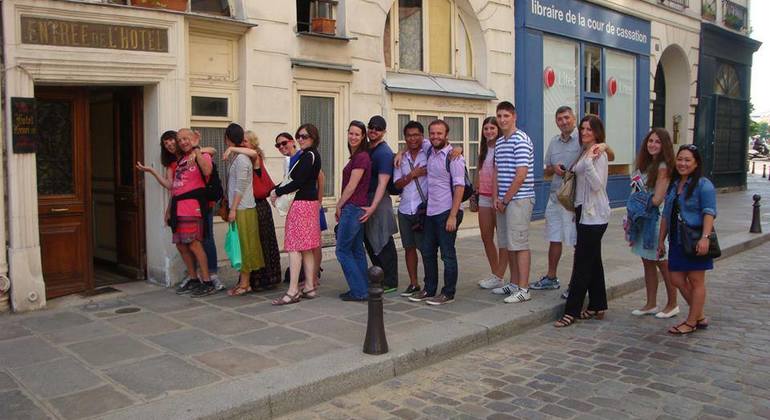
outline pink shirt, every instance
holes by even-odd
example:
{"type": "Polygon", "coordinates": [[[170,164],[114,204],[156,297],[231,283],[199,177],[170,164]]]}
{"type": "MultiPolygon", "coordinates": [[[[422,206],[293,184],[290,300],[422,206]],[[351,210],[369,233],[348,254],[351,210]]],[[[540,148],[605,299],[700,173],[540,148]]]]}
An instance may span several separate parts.
{"type": "MultiPolygon", "coordinates": [[[[177,165],[172,186],[172,196],[177,196],[199,188],[205,187],[205,182],[197,164],[192,158],[189,154],[180,159],[177,165]]],[[[203,217],[197,200],[191,199],[187,200],[182,200],[177,203],[177,216],[188,217],[203,217]]],[[[207,154],[203,154],[204,159],[211,163],[211,157],[207,154]]]]}
{"type": "Polygon", "coordinates": [[[493,184],[493,168],[494,152],[494,148],[489,148],[481,169],[479,172],[479,194],[485,196],[492,196],[493,194],[492,188],[493,184]]]}
{"type": "Polygon", "coordinates": [[[449,170],[447,172],[447,157],[452,150],[452,146],[448,144],[443,149],[439,150],[431,148],[427,164],[428,194],[427,215],[432,216],[440,214],[450,210],[452,206],[452,198],[454,186],[465,184],[465,161],[463,157],[450,161],[449,170]]]}

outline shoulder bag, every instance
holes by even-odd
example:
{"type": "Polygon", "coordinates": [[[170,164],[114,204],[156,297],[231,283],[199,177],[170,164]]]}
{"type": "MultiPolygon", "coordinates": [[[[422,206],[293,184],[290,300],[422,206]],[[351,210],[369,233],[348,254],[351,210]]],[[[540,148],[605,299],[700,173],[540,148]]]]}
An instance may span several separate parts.
{"type": "Polygon", "coordinates": [[[702,228],[695,228],[688,226],[681,216],[679,205],[679,198],[678,194],[675,198],[675,208],[677,212],[677,232],[679,237],[683,252],[687,257],[707,259],[712,258],[719,258],[721,255],[721,250],[715,228],[713,227],[711,232],[708,237],[709,243],[708,252],[704,255],[698,255],[696,250],[697,244],[702,236],[702,228]]]}
{"type": "MultiPolygon", "coordinates": [[[[417,207],[411,227],[412,231],[417,232],[422,232],[424,228],[424,224],[427,211],[427,199],[422,189],[418,179],[414,179],[414,181],[421,199],[421,203],[417,207]]],[[[404,158],[407,159],[412,170],[414,170],[413,164],[406,155],[404,158]]]]}
{"type": "MultiPolygon", "coordinates": [[[[296,191],[289,193],[278,196],[275,202],[275,206],[281,216],[286,216],[294,200],[295,194],[296,196],[296,191]]],[[[301,157],[289,170],[285,178],[279,186],[285,186],[292,182],[291,174],[294,168],[301,162],[301,157]]],[[[310,152],[313,164],[314,164],[315,156],[313,152],[310,152]]]]}
{"type": "Polygon", "coordinates": [[[270,192],[275,186],[265,167],[263,159],[261,157],[257,159],[261,168],[254,169],[253,182],[253,190],[255,199],[259,200],[267,198],[270,192]]]}
{"type": "Polygon", "coordinates": [[[557,199],[564,208],[570,211],[575,211],[574,201],[575,203],[576,183],[576,178],[573,169],[576,163],[582,158],[582,154],[578,158],[563,175],[563,182],[556,193],[557,199]]]}

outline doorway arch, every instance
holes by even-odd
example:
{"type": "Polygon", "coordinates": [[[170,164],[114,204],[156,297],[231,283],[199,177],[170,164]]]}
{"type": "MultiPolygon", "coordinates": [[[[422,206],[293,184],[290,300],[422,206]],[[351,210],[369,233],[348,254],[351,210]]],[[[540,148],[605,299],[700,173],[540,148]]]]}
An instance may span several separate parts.
{"type": "Polygon", "coordinates": [[[688,59],[683,49],[679,45],[671,44],[663,51],[656,70],[655,83],[656,100],[653,104],[653,125],[665,127],[672,135],[672,139],[676,144],[689,143],[690,138],[688,134],[690,107],[690,76],[688,59]],[[659,90],[662,94],[662,98],[658,98],[659,90]]]}

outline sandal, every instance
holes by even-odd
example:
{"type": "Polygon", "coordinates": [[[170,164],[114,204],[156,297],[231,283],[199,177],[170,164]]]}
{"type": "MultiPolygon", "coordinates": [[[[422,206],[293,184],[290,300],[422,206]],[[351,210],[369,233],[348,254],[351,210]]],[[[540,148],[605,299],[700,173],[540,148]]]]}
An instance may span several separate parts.
{"type": "Polygon", "coordinates": [[[697,329],[697,325],[693,325],[689,324],[685,321],[675,326],[671,327],[668,331],[669,334],[678,335],[684,335],[692,333],[696,331],[697,329]],[[682,326],[686,326],[690,328],[689,330],[682,330],[681,328],[682,326]]]}
{"type": "Polygon", "coordinates": [[[575,318],[573,316],[565,314],[563,317],[554,323],[554,327],[559,328],[561,328],[566,327],[571,325],[575,322],[575,318]]]}
{"type": "Polygon", "coordinates": [[[294,295],[292,295],[287,292],[279,298],[272,301],[272,305],[276,306],[280,306],[285,305],[297,303],[301,300],[301,291],[299,291],[294,295]],[[288,301],[285,299],[288,298],[288,301]]]}
{"type": "Polygon", "coordinates": [[[600,320],[604,319],[604,316],[606,311],[602,310],[601,311],[587,310],[583,310],[580,315],[580,319],[584,320],[595,319],[600,320]]]}
{"type": "Polygon", "coordinates": [[[304,299],[313,299],[317,297],[317,291],[318,287],[316,287],[309,290],[302,290],[301,293],[301,298],[304,299]]]}
{"type": "Polygon", "coordinates": [[[709,320],[705,317],[697,321],[696,326],[697,330],[706,329],[709,327],[709,320]]]}
{"type": "Polygon", "coordinates": [[[228,296],[242,296],[244,295],[252,292],[252,288],[249,286],[250,287],[245,287],[238,285],[236,285],[236,286],[228,290],[227,293],[228,296]]]}

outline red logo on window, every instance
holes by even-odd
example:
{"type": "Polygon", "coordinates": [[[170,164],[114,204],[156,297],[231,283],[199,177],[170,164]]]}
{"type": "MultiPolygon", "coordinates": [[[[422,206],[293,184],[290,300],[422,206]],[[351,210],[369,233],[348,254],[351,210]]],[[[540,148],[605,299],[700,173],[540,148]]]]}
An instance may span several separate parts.
{"type": "Polygon", "coordinates": [[[614,96],[616,93],[618,88],[618,84],[616,79],[614,77],[610,77],[607,83],[608,87],[607,85],[608,92],[610,96],[614,96]]]}
{"type": "Polygon", "coordinates": [[[543,73],[544,83],[547,88],[550,88],[554,86],[556,79],[556,74],[552,67],[548,66],[549,67],[546,67],[543,73]]]}

